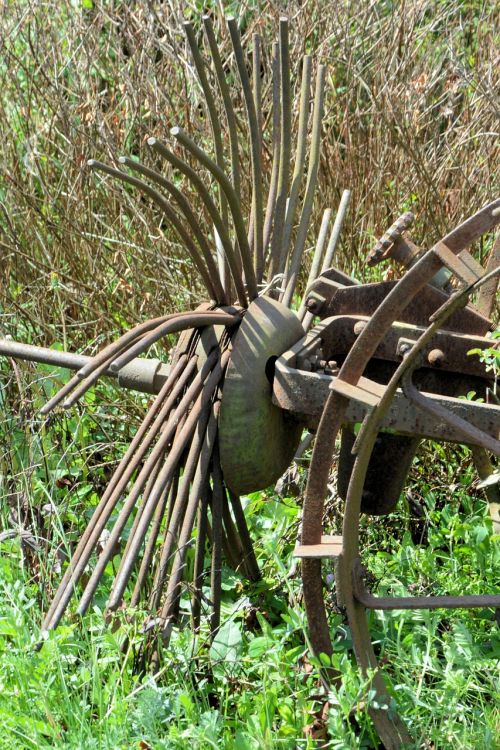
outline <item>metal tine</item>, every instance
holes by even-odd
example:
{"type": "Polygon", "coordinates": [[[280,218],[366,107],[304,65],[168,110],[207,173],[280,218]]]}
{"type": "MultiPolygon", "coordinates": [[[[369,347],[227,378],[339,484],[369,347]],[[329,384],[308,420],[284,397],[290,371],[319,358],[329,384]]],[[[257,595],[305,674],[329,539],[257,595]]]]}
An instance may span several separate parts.
{"type": "Polygon", "coordinates": [[[239,536],[242,544],[248,576],[251,581],[256,581],[260,579],[261,575],[258,563],[256,558],[252,541],[246,521],[245,514],[242,507],[240,497],[226,488],[233,512],[239,536]]]}
{"type": "Polygon", "coordinates": [[[179,536],[177,548],[169,578],[165,600],[160,614],[160,618],[163,624],[161,633],[164,641],[168,641],[170,630],[170,619],[180,595],[180,584],[188,546],[194,524],[197,509],[208,479],[208,474],[214,445],[216,438],[218,425],[217,420],[220,402],[215,402],[212,407],[198,461],[193,483],[179,536]]]}
{"type": "MultiPolygon", "coordinates": [[[[314,253],[306,286],[306,290],[317,277],[322,264],[323,253],[329,224],[332,212],[332,208],[326,208],[323,214],[319,232],[317,239],[314,253]]],[[[297,315],[302,322],[306,313],[305,304],[303,299],[297,315]]]]}
{"type": "Polygon", "coordinates": [[[305,55],[303,59],[301,86],[300,92],[299,117],[294,169],[291,182],[291,186],[287,204],[283,235],[283,241],[278,272],[284,274],[287,264],[289,251],[291,247],[291,239],[297,205],[304,172],[304,167],[306,158],[309,112],[310,108],[312,60],[311,56],[305,55]]]}
{"type": "Polygon", "coordinates": [[[280,159],[280,140],[281,120],[280,97],[280,72],[279,43],[274,43],[272,57],[272,116],[273,120],[272,131],[272,168],[264,224],[263,248],[266,255],[269,245],[273,222],[278,182],[280,159]]]}
{"type": "Polygon", "coordinates": [[[221,600],[223,525],[222,521],[223,515],[224,491],[223,485],[218,444],[218,440],[214,448],[212,472],[212,481],[213,487],[211,499],[212,535],[212,551],[210,585],[211,591],[212,610],[210,620],[210,630],[212,638],[220,627],[220,621],[221,600]]]}
{"type": "MultiPolygon", "coordinates": [[[[184,471],[177,495],[172,499],[171,514],[165,530],[159,564],[156,572],[149,604],[151,610],[157,610],[166,578],[178,530],[183,520],[189,496],[189,488],[195,472],[211,407],[210,400],[207,400],[205,410],[197,424],[195,434],[191,443],[184,471]]],[[[212,389],[208,397],[212,398],[218,386],[218,382],[212,389]]],[[[223,356],[227,362],[229,354],[226,352],[223,356]]]]}
{"type": "Polygon", "coordinates": [[[229,87],[226,79],[217,41],[215,35],[211,18],[205,15],[202,19],[206,36],[208,42],[212,60],[214,65],[215,73],[221,96],[227,121],[230,143],[231,165],[231,178],[234,189],[238,197],[240,197],[239,151],[237,121],[234,111],[229,87]]]}
{"type": "Polygon", "coordinates": [[[226,227],[215,204],[212,199],[206,186],[194,169],[176,155],[162,143],[155,138],[149,138],[148,143],[153,149],[187,177],[195,187],[203,202],[215,226],[223,246],[225,254],[229,263],[239,302],[244,307],[248,306],[247,298],[242,279],[242,268],[239,253],[233,246],[226,227]]]}
{"type": "Polygon", "coordinates": [[[185,447],[195,427],[195,421],[205,401],[203,382],[209,371],[208,381],[220,379],[220,360],[218,360],[218,351],[214,350],[207,359],[200,373],[196,376],[169,420],[172,429],[166,428],[146,461],[125,501],[108,539],[85,589],[77,609],[78,614],[83,615],[88,607],[107,564],[112,556],[114,547],[118,540],[134,506],[138,499],[150,472],[163,448],[171,439],[178,422],[185,413],[193,399],[197,398],[179,438],[171,450],[158,478],[155,489],[149,500],[150,505],[157,492],[161,492],[185,447]]]}
{"type": "Polygon", "coordinates": [[[290,306],[296,286],[303,251],[309,227],[315,191],[320,157],[321,137],[321,129],[323,113],[325,75],[326,69],[324,65],[318,65],[314,101],[313,118],[307,180],[300,221],[293,252],[289,262],[289,266],[287,271],[285,292],[282,297],[283,304],[290,306]]]}
{"type": "Polygon", "coordinates": [[[288,18],[280,18],[279,29],[280,61],[281,111],[280,152],[278,182],[276,202],[274,213],[274,222],[271,243],[271,254],[270,279],[274,278],[277,274],[282,251],[284,226],[289,185],[289,170],[291,155],[291,97],[288,18]]]}
{"type": "Polygon", "coordinates": [[[142,174],[163,187],[169,192],[176,201],[184,215],[198,243],[204,260],[213,283],[216,294],[215,299],[220,304],[229,304],[229,298],[222,283],[217,266],[212,256],[209,246],[202,229],[188,201],[181,191],[169,180],[159,173],[134,160],[124,156],[118,159],[118,162],[142,174]]]}
{"type": "Polygon", "coordinates": [[[205,485],[198,512],[196,545],[194,566],[193,583],[193,591],[191,608],[193,628],[194,632],[199,630],[201,619],[201,606],[203,582],[205,571],[204,560],[205,562],[205,551],[207,536],[207,517],[208,495],[208,486],[205,485]]]}
{"type": "Polygon", "coordinates": [[[206,286],[208,292],[215,301],[217,297],[212,280],[203,260],[194,242],[175,211],[164,197],[159,192],[143,181],[120,170],[111,167],[101,162],[94,160],[90,160],[86,163],[92,168],[97,169],[115,178],[128,183],[136,187],[150,197],[153,201],[163,212],[185,246],[195,266],[199,272],[206,286]]]}
{"type": "Polygon", "coordinates": [[[343,190],[340,203],[325,254],[325,256],[321,268],[321,273],[332,266],[334,256],[338,241],[341,231],[349,203],[351,194],[350,190],[343,190]]]}
{"type": "Polygon", "coordinates": [[[224,486],[223,507],[222,505],[223,515],[223,522],[226,534],[228,545],[237,562],[235,570],[241,571],[246,578],[250,579],[251,577],[247,563],[247,560],[243,544],[231,515],[228,498],[226,493],[226,489],[224,486]]]}
{"type": "MultiPolygon", "coordinates": [[[[148,538],[131,599],[131,606],[135,606],[138,604],[152,566],[153,558],[158,537],[161,529],[161,526],[168,504],[169,508],[168,516],[170,517],[173,502],[177,493],[180,474],[182,470],[182,459],[177,466],[170,483],[168,485],[156,510],[150,534],[148,538]]],[[[176,437],[184,424],[185,420],[180,422],[177,430],[176,437]]]]}
{"type": "MultiPolygon", "coordinates": [[[[260,88],[252,87],[246,66],[244,54],[241,43],[241,39],[236,19],[228,18],[227,25],[229,30],[245,103],[250,140],[252,179],[252,219],[254,247],[253,257],[256,282],[260,283],[262,279],[263,267],[263,212],[261,147],[262,137],[256,104],[256,99],[260,97],[260,88]]],[[[260,39],[257,34],[253,36],[253,54],[259,59],[259,80],[260,78],[260,39]]],[[[244,256],[243,263],[248,286],[249,279],[244,256]]],[[[245,248],[240,244],[243,256],[245,248]]]]}
{"type": "MultiPolygon", "coordinates": [[[[184,22],[184,28],[202,90],[205,98],[210,120],[216,160],[216,164],[225,172],[225,164],[222,134],[220,124],[220,120],[211,88],[208,81],[205,69],[205,65],[196,40],[195,32],[193,26],[190,22],[184,22]]],[[[218,249],[220,264],[220,275],[223,280],[224,290],[228,292],[229,274],[229,266],[216,234],[216,242],[218,249]]],[[[226,225],[228,220],[227,203],[226,199],[221,189],[219,187],[219,200],[222,219],[226,225]]]]}
{"type": "Polygon", "coordinates": [[[47,415],[82,381],[76,373],[70,379],[52,398],[41,407],[40,412],[43,415],[47,415]]]}
{"type": "Polygon", "coordinates": [[[233,220],[249,297],[252,301],[257,295],[257,284],[243,218],[239,199],[228,177],[206,153],[179,127],[175,127],[170,130],[171,135],[183,145],[213,176],[219,184],[227,197],[233,220]]]}
{"type": "Polygon", "coordinates": [[[125,353],[118,356],[110,365],[111,370],[117,372],[129,362],[143,353],[161,338],[169,334],[193,328],[218,325],[222,325],[230,327],[237,324],[241,319],[240,314],[233,314],[220,311],[209,311],[205,312],[194,312],[182,320],[169,321],[159,326],[133,345],[125,353]]]}
{"type": "Polygon", "coordinates": [[[62,609],[61,616],[71,597],[74,587],[83,571],[113,509],[119,496],[137,467],[138,457],[135,452],[143,446],[143,440],[153,424],[152,433],[154,428],[156,415],[158,414],[157,429],[161,426],[162,408],[170,393],[176,398],[176,389],[181,390],[195,367],[196,361],[187,363],[187,356],[181,356],[149,410],[119,464],[79,542],[72,556],[71,561],[62,579],[44,620],[43,628],[49,627],[53,614],[59,606],[60,601],[67,590],[70,592],[62,609]]]}

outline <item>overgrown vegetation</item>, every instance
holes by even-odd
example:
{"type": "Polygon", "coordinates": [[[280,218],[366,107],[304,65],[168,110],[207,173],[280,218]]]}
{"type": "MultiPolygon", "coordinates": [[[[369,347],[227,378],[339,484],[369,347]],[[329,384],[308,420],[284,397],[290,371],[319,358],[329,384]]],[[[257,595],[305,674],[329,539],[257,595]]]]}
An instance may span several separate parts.
{"type": "MultiPolygon", "coordinates": [[[[176,632],[155,679],[139,669],[142,613],[123,611],[118,629],[103,625],[104,585],[93,612],[77,623],[69,620],[41,644],[40,621],[66,559],[145,409],[145,397],[126,395],[105,382],[87,394],[83,406],[42,422],[38,410],[60,385],[60,372],[1,360],[0,472],[3,532],[0,536],[0,746],[12,748],[223,748],[239,750],[328,747],[337,750],[377,747],[367,714],[370,699],[354,664],[349,634],[331,599],[331,625],[337,634],[334,661],[345,677],[342,687],[323,696],[317,666],[308,651],[298,571],[291,555],[300,520],[300,499],[263,493],[248,498],[246,510],[263,572],[262,583],[250,585],[228,569],[224,572],[224,625],[210,648],[203,632],[195,639],[187,627],[176,632]]],[[[0,203],[1,242],[0,335],[70,349],[94,349],[137,321],[199,303],[197,281],[184,250],[163,232],[154,209],[119,187],[90,175],[84,165],[90,156],[113,162],[123,151],[142,157],[147,135],[166,136],[171,125],[186,124],[202,139],[209,136],[194,73],[188,66],[181,21],[209,9],[217,22],[223,13],[221,4],[67,2],[39,4],[21,1],[0,9],[1,150],[0,203]]],[[[271,45],[280,13],[290,14],[294,57],[313,50],[330,67],[316,228],[325,205],[336,206],[343,187],[352,190],[351,206],[338,252],[338,265],[362,278],[364,253],[400,212],[410,208],[418,215],[413,237],[427,247],[450,227],[493,197],[498,116],[498,68],[494,5],[481,2],[317,2],[311,3],[225,3],[249,34],[258,29],[271,45]]],[[[491,610],[375,613],[371,630],[392,683],[395,698],[421,748],[491,748],[499,744],[498,627],[491,610]]],[[[387,522],[367,521],[364,532],[370,568],[379,593],[488,593],[498,585],[499,548],[466,449],[445,450],[429,443],[419,452],[407,496],[387,522]]],[[[329,518],[335,533],[341,508],[333,490],[329,518]]],[[[490,247],[476,247],[476,256],[483,260],[490,247]]]]}

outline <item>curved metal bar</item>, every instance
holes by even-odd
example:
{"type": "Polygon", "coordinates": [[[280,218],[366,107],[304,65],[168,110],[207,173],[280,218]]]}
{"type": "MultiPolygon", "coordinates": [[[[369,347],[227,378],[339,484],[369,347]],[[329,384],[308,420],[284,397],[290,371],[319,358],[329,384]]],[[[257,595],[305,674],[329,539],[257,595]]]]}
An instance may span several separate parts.
{"type": "Polygon", "coordinates": [[[211,296],[216,300],[216,295],[213,284],[198,250],[190,235],[187,231],[174,210],[163,196],[145,182],[122,171],[111,167],[101,162],[92,159],[86,163],[92,168],[97,169],[113,177],[136,187],[149,196],[164,213],[185,246],[193,262],[203,279],[211,296]]]}
{"type": "Polygon", "coordinates": [[[179,127],[173,127],[170,132],[202,165],[206,167],[221,186],[227,198],[232,215],[247,287],[250,300],[257,298],[257,284],[243,218],[239,200],[227,176],[207,154],[179,127]]]}
{"type": "Polygon", "coordinates": [[[205,15],[202,19],[214,66],[216,76],[223,103],[227,121],[230,142],[231,164],[231,176],[234,189],[238,197],[240,197],[240,186],[239,157],[237,121],[234,111],[229,87],[227,83],[221,58],[213,27],[212,21],[210,17],[205,15]]]}
{"type": "Polygon", "coordinates": [[[349,204],[351,193],[349,190],[343,190],[341,199],[327,247],[321,268],[321,272],[331,267],[345,216],[349,204]]]}
{"type": "MultiPolygon", "coordinates": [[[[220,124],[220,119],[218,115],[214,97],[207,78],[204,61],[198,47],[193,26],[190,22],[184,22],[184,28],[198,76],[206,102],[210,120],[215,152],[216,162],[221,169],[225,172],[225,164],[222,135],[220,124]]],[[[228,291],[229,272],[229,268],[227,260],[222,253],[221,275],[224,282],[224,288],[228,291]]],[[[227,203],[224,194],[219,190],[219,199],[222,219],[227,225],[227,203]]]]}
{"type": "MultiPolygon", "coordinates": [[[[233,17],[227,21],[244,98],[250,137],[252,178],[252,216],[254,247],[254,267],[257,284],[262,280],[263,266],[263,214],[262,181],[261,146],[262,137],[254,97],[256,93],[256,88],[252,93],[252,88],[247,71],[237,22],[233,17]]],[[[241,241],[238,236],[243,258],[243,262],[248,285],[249,281],[244,256],[245,248],[241,245],[241,241]]],[[[255,35],[254,37],[254,56],[255,54],[255,35]]]]}
{"type": "Polygon", "coordinates": [[[222,325],[228,327],[239,324],[242,321],[240,315],[234,315],[223,312],[211,311],[213,312],[195,312],[181,320],[172,320],[162,324],[129,348],[125,353],[120,355],[111,363],[110,367],[111,371],[118,371],[130,361],[146,351],[151,346],[161,338],[169,334],[174,333],[192,328],[198,328],[208,326],[222,325]]]}
{"type": "Polygon", "coordinates": [[[166,189],[176,201],[185,217],[197,241],[206,264],[209,276],[213,284],[215,291],[215,299],[218,304],[229,304],[229,299],[225,290],[222,284],[216,264],[212,256],[208,243],[198,220],[190,206],[189,202],[179,189],[169,180],[159,173],[154,170],[149,168],[142,164],[127,157],[120,157],[118,161],[132,170],[136,171],[155,182],[166,189]]]}
{"type": "Polygon", "coordinates": [[[271,253],[270,278],[274,278],[277,274],[283,247],[283,232],[286,213],[286,204],[288,195],[291,152],[291,123],[292,115],[290,75],[289,42],[288,18],[280,18],[279,27],[280,62],[281,110],[281,130],[279,170],[277,194],[274,216],[273,232],[271,242],[271,253]]]}
{"type": "MultiPolygon", "coordinates": [[[[318,275],[321,265],[328,227],[332,212],[332,208],[326,208],[323,214],[319,232],[317,239],[314,253],[306,286],[307,290],[318,275]]],[[[298,316],[301,321],[303,321],[307,311],[305,305],[305,296],[298,311],[298,316]]],[[[311,313],[308,328],[312,319],[311,313]]]]}
{"type": "Polygon", "coordinates": [[[311,92],[312,57],[305,54],[303,61],[299,109],[299,117],[294,169],[292,176],[290,192],[287,204],[283,235],[283,242],[278,272],[283,273],[286,268],[288,251],[290,244],[301,183],[303,179],[307,145],[308,126],[311,92]]]}
{"type": "Polygon", "coordinates": [[[280,97],[280,73],[279,44],[274,42],[272,57],[272,116],[273,120],[272,129],[272,170],[270,180],[269,189],[264,222],[263,237],[263,242],[264,254],[268,253],[267,252],[271,236],[278,182],[280,159],[280,142],[281,120],[280,97]]]}
{"type": "Polygon", "coordinates": [[[215,226],[221,241],[230,266],[233,279],[240,304],[244,307],[248,306],[247,298],[243,283],[240,259],[232,244],[226,227],[219,212],[212,199],[203,181],[195,171],[162,143],[154,138],[149,138],[148,143],[152,148],[189,179],[198,192],[215,226]]]}
{"type": "Polygon", "coordinates": [[[313,119],[308,171],[305,193],[299,226],[292,256],[290,258],[285,292],[282,301],[286,306],[290,306],[292,301],[296,286],[303,252],[309,228],[317,179],[320,156],[321,140],[321,127],[323,114],[324,94],[324,88],[326,69],[325,65],[320,65],[317,72],[316,87],[314,102],[313,119]]]}

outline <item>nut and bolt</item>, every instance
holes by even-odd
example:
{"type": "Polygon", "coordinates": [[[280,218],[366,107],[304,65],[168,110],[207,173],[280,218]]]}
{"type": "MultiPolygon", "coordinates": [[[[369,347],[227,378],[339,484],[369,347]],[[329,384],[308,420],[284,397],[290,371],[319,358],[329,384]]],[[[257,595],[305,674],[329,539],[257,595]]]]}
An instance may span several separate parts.
{"type": "Polygon", "coordinates": [[[354,326],[354,327],[353,331],[356,336],[360,335],[366,326],[366,321],[357,321],[354,326]]]}
{"type": "Polygon", "coordinates": [[[444,352],[439,349],[434,349],[429,352],[427,359],[430,365],[436,367],[441,367],[444,363],[446,358],[444,352]]]}

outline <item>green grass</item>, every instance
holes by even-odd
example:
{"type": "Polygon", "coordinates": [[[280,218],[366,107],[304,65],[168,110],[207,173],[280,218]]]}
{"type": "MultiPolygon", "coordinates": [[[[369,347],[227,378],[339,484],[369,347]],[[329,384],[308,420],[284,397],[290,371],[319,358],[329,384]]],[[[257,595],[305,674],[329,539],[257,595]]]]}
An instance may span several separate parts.
{"type": "MultiPolygon", "coordinates": [[[[40,632],[41,613],[58,579],[58,550],[73,545],[113,465],[134,428],[134,415],[143,405],[140,399],[118,404],[114,387],[102,383],[84,407],[41,427],[33,416],[46,392],[58,386],[44,368],[20,374],[19,384],[7,383],[4,393],[6,414],[2,427],[2,467],[3,527],[15,533],[0,543],[0,748],[33,748],[222,748],[242,750],[327,747],[342,750],[377,747],[367,714],[371,696],[354,663],[349,630],[334,607],[333,591],[327,595],[335,646],[333,663],[343,674],[342,687],[325,695],[319,682],[318,667],[308,650],[299,571],[292,554],[300,518],[299,501],[261,492],[248,498],[246,510],[263,573],[262,582],[250,585],[228,569],[224,572],[223,626],[211,647],[204,630],[195,638],[189,630],[187,594],[181,610],[180,626],[162,657],[160,675],[141,674],[136,667],[144,613],[125,609],[115,632],[104,624],[105,585],[98,593],[94,610],[78,622],[68,617],[56,632],[44,637],[40,632]],[[17,514],[37,549],[21,542],[13,519],[17,514]],[[25,386],[23,401],[13,397],[19,386],[25,386]],[[57,511],[45,516],[43,509],[51,501],[57,511]],[[115,430],[119,438],[115,446],[106,440],[115,430]]],[[[391,685],[392,694],[419,747],[493,749],[499,742],[498,686],[500,641],[492,610],[372,613],[371,632],[391,685]]],[[[473,593],[494,591],[498,582],[499,540],[492,535],[485,500],[476,488],[467,450],[426,445],[413,467],[410,488],[423,510],[418,533],[426,535],[426,545],[415,544],[417,520],[411,518],[404,498],[395,513],[383,520],[366,519],[363,526],[364,554],[378,594],[473,593]]],[[[332,499],[332,519],[339,516],[338,500],[332,499]]]]}

